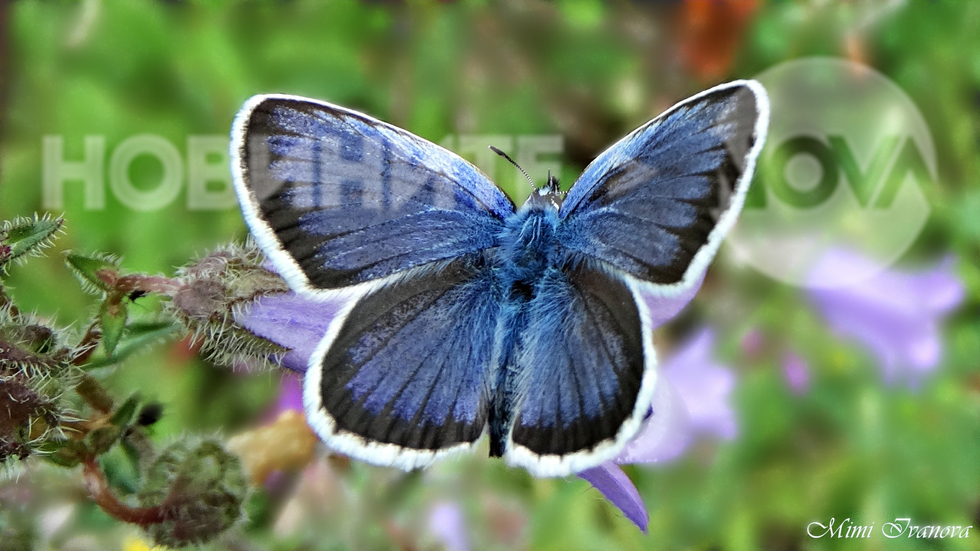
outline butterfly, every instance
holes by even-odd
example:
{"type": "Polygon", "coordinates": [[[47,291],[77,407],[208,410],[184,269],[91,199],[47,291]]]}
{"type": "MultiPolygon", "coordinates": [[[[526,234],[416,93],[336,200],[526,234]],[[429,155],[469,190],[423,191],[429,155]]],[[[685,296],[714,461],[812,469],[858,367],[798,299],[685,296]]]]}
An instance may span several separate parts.
{"type": "Polygon", "coordinates": [[[488,433],[491,453],[538,476],[562,476],[591,468],[615,456],[636,435],[649,410],[657,379],[650,298],[692,295],[743,204],[768,125],[768,99],[761,84],[746,80],[719,85],[675,105],[599,154],[565,195],[553,176],[519,208],[480,170],[455,154],[393,125],[330,103],[288,95],[257,95],[246,102],[233,122],[231,150],[233,181],[245,220],[255,240],[294,292],[310,299],[341,304],[310,359],[303,386],[304,409],[310,426],[330,448],[370,463],[410,469],[428,466],[438,458],[474,447],[488,433]]]}

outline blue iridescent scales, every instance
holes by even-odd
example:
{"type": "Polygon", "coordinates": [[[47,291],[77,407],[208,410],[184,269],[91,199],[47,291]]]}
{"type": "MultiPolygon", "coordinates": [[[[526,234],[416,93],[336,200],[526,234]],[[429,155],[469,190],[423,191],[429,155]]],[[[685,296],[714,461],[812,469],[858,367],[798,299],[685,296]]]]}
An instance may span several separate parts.
{"type": "Polygon", "coordinates": [[[330,448],[368,462],[410,469],[427,466],[440,457],[472,448],[488,433],[491,453],[538,476],[561,476],[593,467],[615,456],[635,436],[648,412],[657,379],[648,296],[682,296],[697,285],[742,206],[768,124],[768,99],[755,81],[737,81],[712,88],[680,103],[613,145],[589,166],[563,199],[553,181],[539,189],[519,208],[477,168],[461,158],[406,131],[354,111],[320,101],[286,95],[262,95],[251,98],[237,115],[232,132],[232,170],[244,217],[257,242],[294,291],[314,299],[343,303],[311,358],[304,380],[304,407],[311,426],[330,448]]]}

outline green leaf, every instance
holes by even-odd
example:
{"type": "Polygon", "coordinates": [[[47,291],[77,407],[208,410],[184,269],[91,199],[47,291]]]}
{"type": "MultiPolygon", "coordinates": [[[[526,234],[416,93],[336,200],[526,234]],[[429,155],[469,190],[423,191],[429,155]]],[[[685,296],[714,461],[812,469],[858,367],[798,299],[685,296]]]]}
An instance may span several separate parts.
{"type": "Polygon", "coordinates": [[[135,420],[140,405],[140,401],[137,395],[133,395],[124,402],[116,411],[113,415],[110,421],[111,424],[122,429],[131,426],[135,420]]]}
{"type": "Polygon", "coordinates": [[[86,370],[112,365],[120,362],[134,353],[153,344],[169,337],[179,329],[178,325],[169,321],[159,322],[135,322],[128,325],[123,329],[119,342],[112,353],[94,357],[82,367],[86,370]]]}
{"type": "Polygon", "coordinates": [[[107,355],[111,355],[115,349],[120,339],[126,323],[128,312],[127,303],[122,300],[122,296],[117,293],[111,293],[102,304],[100,310],[100,323],[102,331],[102,343],[107,355]]]}
{"type": "Polygon", "coordinates": [[[133,471],[139,473],[140,471],[140,462],[141,458],[139,449],[131,442],[129,438],[125,438],[120,440],[120,448],[123,452],[124,455],[133,471]]]}
{"type": "Polygon", "coordinates": [[[64,225],[64,220],[59,217],[54,218],[47,215],[40,217],[36,216],[32,218],[18,218],[3,223],[0,229],[0,268],[9,261],[19,259],[26,255],[37,254],[43,249],[51,245],[54,234],[64,225]]]}
{"type": "Polygon", "coordinates": [[[42,456],[48,461],[57,465],[70,468],[80,464],[90,453],[87,447],[82,441],[76,440],[50,441],[41,446],[40,451],[46,455],[42,456]]]}
{"type": "Polygon", "coordinates": [[[86,435],[85,440],[88,448],[96,455],[100,455],[108,452],[111,448],[119,439],[124,432],[119,426],[110,425],[94,429],[86,435]]]}
{"type": "Polygon", "coordinates": [[[114,286],[113,280],[118,276],[118,258],[107,254],[97,253],[89,256],[73,253],[66,253],[66,263],[82,284],[83,289],[94,294],[111,291],[114,286]]]}

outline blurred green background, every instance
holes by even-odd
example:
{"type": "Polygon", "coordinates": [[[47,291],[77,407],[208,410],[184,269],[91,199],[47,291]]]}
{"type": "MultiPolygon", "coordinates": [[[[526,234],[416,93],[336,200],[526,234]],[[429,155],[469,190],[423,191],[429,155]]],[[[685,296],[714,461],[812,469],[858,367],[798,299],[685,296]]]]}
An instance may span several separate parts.
{"type": "MultiPolygon", "coordinates": [[[[786,60],[825,55],[872,66],[893,81],[920,109],[936,142],[938,179],[923,191],[931,209],[923,231],[894,269],[913,271],[951,257],[950,272],[965,285],[965,299],[945,316],[912,310],[909,315],[940,326],[941,360],[915,386],[883,380],[880,356],[832,331],[804,290],[771,279],[722,253],[701,293],[679,318],[656,334],[663,351],[704,325],[717,334],[714,356],[737,375],[731,398],[739,433],[732,441],[700,440],[681,459],[662,465],[626,467],[651,512],[649,535],[643,535],[583,480],[538,480],[483,457],[470,457],[412,475],[360,465],[317,464],[301,475],[306,483],[257,491],[250,522],[208,549],[438,549],[445,545],[426,520],[434,505],[448,502],[461,511],[470,548],[479,549],[980,549],[980,531],[960,540],[886,539],[876,527],[906,516],[919,523],[980,528],[980,165],[980,4],[933,2],[448,2],[84,2],[1,2],[0,12],[0,220],[47,210],[64,214],[68,224],[53,253],[13,269],[7,281],[22,308],[77,328],[96,306],[66,270],[59,249],[121,254],[126,269],[168,274],[216,245],[245,238],[246,229],[234,204],[196,208],[189,200],[190,136],[226,136],[237,109],[252,94],[278,92],[310,96],[360,110],[437,142],[459,136],[559,135],[564,151],[548,158],[567,186],[597,153],[676,101],[722,81],[753,76],[786,60]],[[149,211],[132,209],[109,184],[110,158],[121,142],[144,133],[165,139],[178,154],[181,191],[149,211]],[[67,180],[60,208],[46,208],[42,185],[45,136],[60,137],[66,161],[83,160],[86,136],[103,136],[104,206],[87,205],[83,183],[67,180]],[[874,536],[861,540],[811,539],[806,525],[833,517],[876,526],[874,536]],[[806,384],[794,386],[785,372],[786,355],[797,355],[806,366],[806,384]]],[[[279,374],[246,374],[206,363],[180,342],[166,344],[107,376],[120,395],[135,389],[166,406],[153,437],[164,442],[189,432],[232,434],[261,423],[278,392],[279,374]]],[[[41,471],[0,482],[4,523],[31,522],[37,548],[136,549],[137,532],[108,518],[90,503],[72,473],[47,473],[41,471]]],[[[126,169],[133,188],[149,193],[168,175],[162,162],[141,154],[126,169]]],[[[519,202],[529,192],[522,178],[502,161],[485,169],[519,202]]],[[[206,182],[216,197],[228,183],[219,174],[206,182]]],[[[221,167],[224,150],[203,154],[203,163],[221,167]]]]}

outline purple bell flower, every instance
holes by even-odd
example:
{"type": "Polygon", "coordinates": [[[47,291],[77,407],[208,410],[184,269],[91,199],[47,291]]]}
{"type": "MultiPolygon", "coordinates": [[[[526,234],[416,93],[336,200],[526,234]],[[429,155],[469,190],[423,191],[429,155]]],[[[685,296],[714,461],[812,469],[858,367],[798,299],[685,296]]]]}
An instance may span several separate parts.
{"type": "Polygon", "coordinates": [[[636,488],[618,465],[625,464],[666,462],[678,458],[696,437],[703,435],[732,440],[737,434],[737,423],[729,398],[735,383],[734,375],[728,368],[717,363],[712,357],[714,334],[706,329],[679,347],[661,367],[662,377],[652,399],[651,414],[637,435],[614,460],[577,474],[598,489],[632,521],[645,532],[648,524],[648,515],[636,488]]]}
{"type": "Polygon", "coordinates": [[[320,302],[298,295],[293,292],[262,296],[234,314],[236,322],[258,336],[290,349],[281,360],[281,365],[296,372],[305,373],[309,358],[322,338],[330,321],[341,306],[340,302],[320,302]]]}
{"type": "Polygon", "coordinates": [[[468,532],[463,512],[457,503],[445,501],[434,505],[428,515],[428,529],[443,546],[448,551],[470,551],[468,532]]]}
{"type": "MultiPolygon", "coordinates": [[[[837,288],[822,288],[812,285],[808,292],[813,303],[834,331],[840,335],[860,342],[877,357],[886,382],[904,381],[915,388],[926,374],[937,367],[942,357],[940,325],[943,318],[960,304],[965,294],[963,285],[953,273],[953,259],[949,258],[936,267],[916,272],[886,270],[853,285],[837,288]]],[[[810,276],[815,284],[832,274],[844,271],[872,272],[872,261],[849,251],[835,250],[829,252],[818,264],[810,276]]]]}
{"type": "Polygon", "coordinates": [[[789,351],[785,353],[783,360],[783,374],[785,379],[793,393],[800,395],[805,394],[809,388],[809,368],[807,362],[795,352],[789,351]]]}

